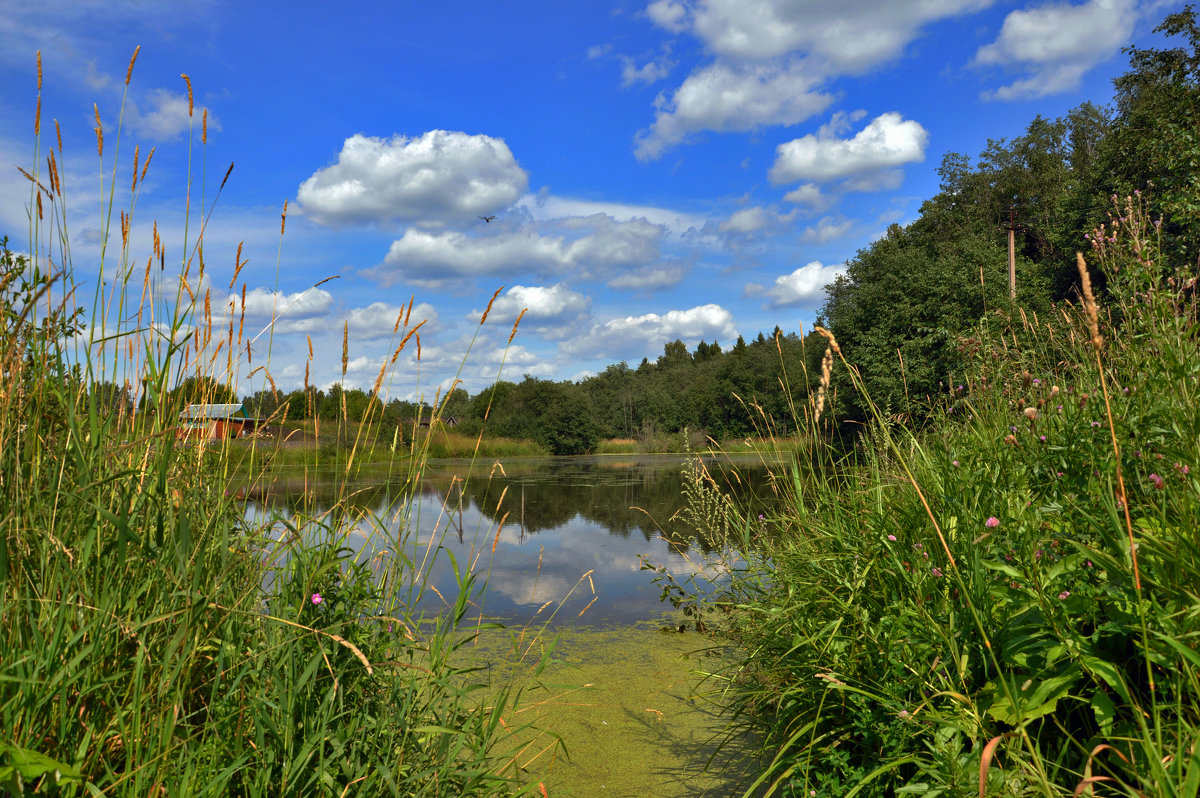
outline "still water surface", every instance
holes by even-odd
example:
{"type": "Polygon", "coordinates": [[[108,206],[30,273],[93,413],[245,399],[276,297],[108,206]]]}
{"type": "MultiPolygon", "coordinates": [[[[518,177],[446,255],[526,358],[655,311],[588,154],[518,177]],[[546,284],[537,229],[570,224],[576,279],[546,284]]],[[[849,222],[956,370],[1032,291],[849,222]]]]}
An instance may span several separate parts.
{"type": "MultiPolygon", "coordinates": [[[[377,521],[358,524],[347,542],[364,556],[395,545],[402,529],[411,530],[403,547],[410,559],[427,564],[428,584],[438,589],[404,599],[431,610],[458,594],[452,561],[487,578],[487,593],[475,603],[482,615],[513,624],[551,620],[554,625],[615,625],[664,617],[672,608],[660,601],[661,590],[646,564],[666,566],[678,579],[703,571],[711,544],[680,516],[685,504],[684,456],[672,455],[514,459],[472,465],[464,461],[434,461],[422,476],[415,498],[407,496],[405,486],[382,475],[354,484],[351,504],[377,521]]],[[[307,504],[307,512],[328,512],[337,494],[335,474],[281,477],[271,491],[258,495],[250,511],[259,516],[273,512],[289,515],[307,504]]],[[[768,471],[757,457],[705,461],[716,482],[730,486],[743,509],[754,507],[768,492],[768,471]]]]}

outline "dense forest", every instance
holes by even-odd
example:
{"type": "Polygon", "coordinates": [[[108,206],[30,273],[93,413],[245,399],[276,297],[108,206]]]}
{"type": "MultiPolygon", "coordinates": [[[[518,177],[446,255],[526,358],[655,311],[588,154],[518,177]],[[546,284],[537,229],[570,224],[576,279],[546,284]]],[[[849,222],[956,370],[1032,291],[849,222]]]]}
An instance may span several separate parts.
{"type": "MultiPolygon", "coordinates": [[[[1017,313],[1043,313],[1078,296],[1074,252],[1090,248],[1089,232],[1109,222],[1118,196],[1136,195],[1161,226],[1164,271],[1195,262],[1200,220],[1200,139],[1196,110],[1200,92],[1200,32],[1191,6],[1166,18],[1157,31],[1186,40],[1186,46],[1164,49],[1126,48],[1130,69],[1114,81],[1115,95],[1106,107],[1086,101],[1059,119],[1034,118],[1017,138],[991,140],[976,159],[955,151],[942,156],[939,192],[922,204],[918,218],[907,226],[891,225],[885,235],[847,259],[847,272],[830,285],[817,322],[834,333],[848,361],[859,367],[869,393],[888,417],[920,424],[934,406],[951,395],[971,350],[966,334],[983,319],[1017,313]],[[1009,297],[1007,229],[1012,221],[1016,228],[1016,302],[1009,297]]],[[[825,339],[809,340],[777,328],[726,348],[701,341],[691,352],[680,339],[666,344],[660,357],[632,366],[623,361],[579,382],[555,382],[526,375],[520,382],[500,381],[472,395],[460,388],[437,400],[438,413],[467,433],[533,439],[558,454],[587,452],[602,438],[653,439],[686,431],[722,440],[766,433],[788,435],[796,426],[793,410],[806,401],[810,375],[819,374],[825,339]]],[[[386,403],[367,392],[335,384],[327,390],[261,391],[245,398],[252,413],[268,418],[286,403],[288,420],[375,420],[384,431],[432,414],[434,407],[396,400],[386,403]]],[[[835,415],[851,428],[867,414],[843,372],[834,381],[835,415]]],[[[215,401],[236,401],[233,391],[192,378],[175,390],[215,401]]]]}

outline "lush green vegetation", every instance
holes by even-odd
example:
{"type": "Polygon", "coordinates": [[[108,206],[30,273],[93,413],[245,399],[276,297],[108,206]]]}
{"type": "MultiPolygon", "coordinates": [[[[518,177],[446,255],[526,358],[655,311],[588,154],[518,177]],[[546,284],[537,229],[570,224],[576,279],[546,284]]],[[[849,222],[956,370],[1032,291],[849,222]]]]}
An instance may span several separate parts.
{"type": "MultiPolygon", "coordinates": [[[[16,795],[506,795],[520,786],[504,745],[519,724],[501,722],[512,696],[503,684],[476,689],[487,680],[459,655],[477,629],[463,620],[484,585],[468,566],[455,567],[457,594],[445,590],[445,610],[433,616],[416,612],[433,558],[444,556],[435,539],[416,561],[406,525],[395,535],[341,484],[328,511],[248,514],[244,501],[226,489],[235,448],[175,444],[174,419],[185,402],[229,400],[238,377],[227,354],[235,346],[189,286],[202,284],[201,241],[189,241],[177,269],[178,293],[163,300],[158,269],[139,268],[127,239],[140,177],[135,155],[134,184],[105,185],[108,220],[100,262],[87,271],[97,290],[88,314],[77,295],[59,173],[62,151],[39,142],[30,177],[28,255],[0,246],[0,640],[0,793],[16,795]],[[351,533],[368,538],[366,550],[348,548],[351,533]]],[[[408,446],[394,478],[410,487],[393,509],[403,508],[433,444],[429,436],[408,446]]],[[[96,133],[101,157],[115,164],[119,127],[96,133]]],[[[356,449],[335,447],[324,467],[350,472],[356,449]]],[[[355,440],[371,437],[370,428],[355,427],[355,440]]],[[[156,240],[153,262],[167,261],[156,240]]]]}
{"type": "Polygon", "coordinates": [[[702,446],[708,437],[721,440],[758,436],[769,431],[785,434],[791,418],[789,382],[805,373],[805,346],[799,335],[776,329],[770,339],[762,334],[748,344],[740,338],[728,352],[702,341],[692,353],[681,340],[669,342],[656,362],[645,360],[635,369],[622,362],[580,382],[555,382],[526,375],[520,382],[498,381],[473,396],[460,387],[429,405],[394,399],[385,404],[371,393],[335,385],[327,392],[313,387],[283,395],[266,389],[246,398],[247,407],[256,415],[293,422],[316,419],[327,423],[372,420],[380,438],[390,441],[397,429],[401,441],[435,414],[446,420],[453,418],[458,435],[533,441],[547,453],[562,455],[595,452],[604,439],[635,440],[640,451],[683,451],[685,444],[684,432],[702,446]]]}
{"type": "MultiPolygon", "coordinates": [[[[1190,49],[1131,53],[1133,71],[1119,80],[1115,114],[1084,108],[1073,115],[1094,120],[1092,143],[1059,162],[1053,148],[1032,147],[1024,164],[973,173],[963,168],[910,229],[897,229],[858,256],[847,277],[831,290],[826,377],[801,417],[813,434],[827,433],[829,380],[844,386],[832,408],[861,423],[865,432],[850,456],[820,442],[782,480],[791,496],[787,510],[764,518],[695,495],[692,503],[729,528],[739,566],[714,588],[663,576],[666,593],[729,640],[734,661],[714,676],[715,695],[729,713],[730,731],[760,733],[769,762],[757,787],[777,795],[1103,795],[1174,796],[1200,793],[1200,475],[1200,341],[1194,197],[1181,188],[1192,180],[1200,35],[1191,9],[1168,18],[1164,30],[1188,36],[1190,49]],[[986,215],[1000,210],[985,191],[1012,176],[1046,174],[1031,167],[1035,153],[1060,170],[1053,182],[1070,190],[1040,194],[1046,222],[1028,229],[1023,274],[1048,292],[1039,305],[1021,288],[1016,306],[987,283],[967,289],[985,254],[1002,264],[1000,249],[981,240],[986,215]],[[937,312],[945,282],[970,306],[937,312]],[[1087,257],[1068,254],[1078,219],[1095,225],[1077,238],[1087,257]],[[1093,201],[1087,191],[1131,188],[1128,198],[1093,201]],[[916,288],[914,297],[887,290],[902,273],[916,288]],[[898,346],[904,354],[905,371],[887,365],[898,346]],[[1079,287],[1069,301],[1048,302],[1071,284],[1079,287]],[[934,317],[969,326],[936,328],[934,317]]],[[[1087,136],[1067,124],[1037,121],[1029,133],[1059,129],[1077,144],[1087,136]]]]}

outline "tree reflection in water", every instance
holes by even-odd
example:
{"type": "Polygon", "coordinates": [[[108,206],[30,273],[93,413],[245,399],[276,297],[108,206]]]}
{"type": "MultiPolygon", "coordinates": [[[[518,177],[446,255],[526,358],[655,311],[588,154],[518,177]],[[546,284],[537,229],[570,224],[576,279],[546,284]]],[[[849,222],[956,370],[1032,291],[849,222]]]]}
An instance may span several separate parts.
{"type": "MultiPolygon", "coordinates": [[[[409,557],[419,563],[423,547],[443,545],[462,566],[487,575],[488,589],[480,611],[486,616],[517,623],[554,617],[554,623],[605,625],[660,617],[671,609],[659,601],[660,589],[653,581],[653,572],[642,569],[643,560],[665,566],[679,577],[702,572],[715,545],[700,530],[690,529],[677,517],[684,501],[683,457],[674,456],[518,459],[501,464],[446,461],[430,463],[420,478],[414,501],[399,507],[392,496],[404,494],[398,481],[367,477],[336,506],[336,474],[280,475],[273,488],[252,497],[251,513],[348,513],[361,520],[349,543],[368,558],[394,543],[406,522],[416,532],[403,544],[409,557]],[[377,527],[381,521],[389,528],[382,536],[377,527]]],[[[757,459],[708,461],[709,470],[717,481],[731,485],[739,507],[755,518],[767,489],[767,471],[757,459]]],[[[449,557],[437,557],[428,578],[437,591],[426,593],[421,601],[433,610],[454,584],[449,557]]]]}

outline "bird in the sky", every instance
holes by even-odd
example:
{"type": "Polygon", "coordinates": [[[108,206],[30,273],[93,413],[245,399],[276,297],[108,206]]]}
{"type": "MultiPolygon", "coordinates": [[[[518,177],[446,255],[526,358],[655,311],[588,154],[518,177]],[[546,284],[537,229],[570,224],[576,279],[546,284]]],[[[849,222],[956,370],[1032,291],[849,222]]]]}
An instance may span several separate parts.
{"type": "Polygon", "coordinates": [[[490,216],[480,216],[479,218],[486,222],[484,223],[489,223],[496,218],[495,214],[490,216]]]}

